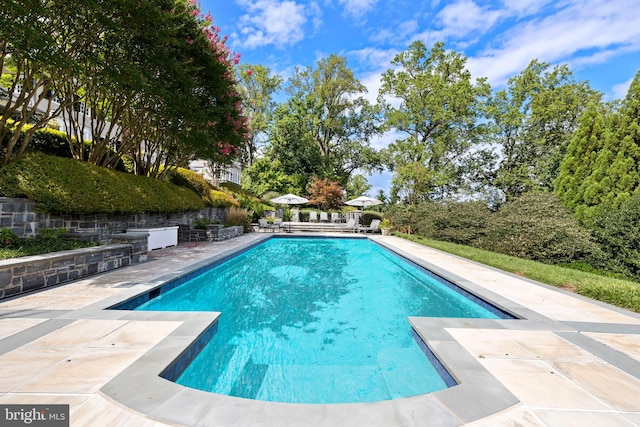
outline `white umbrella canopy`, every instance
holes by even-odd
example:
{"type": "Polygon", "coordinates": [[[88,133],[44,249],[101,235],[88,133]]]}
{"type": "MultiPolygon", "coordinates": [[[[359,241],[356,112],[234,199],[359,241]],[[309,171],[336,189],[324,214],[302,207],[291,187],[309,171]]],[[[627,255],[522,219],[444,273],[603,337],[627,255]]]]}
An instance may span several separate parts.
{"type": "Polygon", "coordinates": [[[288,204],[292,205],[299,204],[304,204],[308,202],[308,199],[292,194],[288,194],[281,196],[271,199],[270,201],[277,204],[288,204]]]}
{"type": "Polygon", "coordinates": [[[383,202],[377,199],[366,196],[360,196],[360,197],[344,202],[348,205],[352,206],[361,207],[365,209],[370,206],[373,206],[378,205],[383,203],[383,202]]]}

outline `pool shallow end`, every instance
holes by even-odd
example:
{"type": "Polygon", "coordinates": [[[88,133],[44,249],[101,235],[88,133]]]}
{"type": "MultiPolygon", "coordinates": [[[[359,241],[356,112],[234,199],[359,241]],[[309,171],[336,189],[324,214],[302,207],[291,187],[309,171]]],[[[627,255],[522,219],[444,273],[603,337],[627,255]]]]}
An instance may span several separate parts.
{"type": "MultiPolygon", "coordinates": [[[[302,425],[339,426],[365,425],[372,426],[406,425],[427,426],[455,426],[483,418],[517,404],[518,400],[445,331],[449,327],[488,327],[500,329],[506,320],[410,318],[410,322],[419,336],[428,343],[429,347],[460,384],[453,387],[425,395],[378,402],[343,404],[298,404],[260,401],[240,398],[206,392],[182,386],[160,377],[160,373],[173,362],[195,341],[206,333],[217,320],[217,313],[171,313],[173,318],[179,314],[185,314],[185,323],[102,388],[102,393],[123,405],[159,420],[185,425],[298,426],[302,425]]],[[[143,318],[143,312],[132,312],[126,317],[143,318]]]]}

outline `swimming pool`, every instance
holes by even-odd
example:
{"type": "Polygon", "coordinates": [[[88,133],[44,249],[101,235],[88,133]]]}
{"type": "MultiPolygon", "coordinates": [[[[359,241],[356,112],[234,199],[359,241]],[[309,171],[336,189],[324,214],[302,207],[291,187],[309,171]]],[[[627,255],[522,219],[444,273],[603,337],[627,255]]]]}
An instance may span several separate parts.
{"type": "Polygon", "coordinates": [[[490,306],[470,300],[460,290],[366,239],[273,238],[165,292],[156,291],[136,310],[221,311],[216,333],[176,379],[179,384],[212,392],[252,399],[299,403],[337,403],[379,401],[423,394],[446,388],[447,384],[427,358],[414,338],[406,316],[497,318],[505,316],[490,306]]]}

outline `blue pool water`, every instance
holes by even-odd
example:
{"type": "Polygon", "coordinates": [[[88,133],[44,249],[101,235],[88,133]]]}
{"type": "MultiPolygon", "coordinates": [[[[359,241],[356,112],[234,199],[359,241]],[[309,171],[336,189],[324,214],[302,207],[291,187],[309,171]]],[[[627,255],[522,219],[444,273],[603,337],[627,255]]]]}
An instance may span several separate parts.
{"type": "Polygon", "coordinates": [[[498,318],[493,313],[439,282],[416,267],[366,239],[273,238],[234,258],[139,306],[136,310],[221,311],[217,333],[176,380],[179,384],[216,393],[261,400],[300,403],[338,403],[378,401],[424,394],[446,388],[446,384],[415,341],[407,316],[498,318]]]}

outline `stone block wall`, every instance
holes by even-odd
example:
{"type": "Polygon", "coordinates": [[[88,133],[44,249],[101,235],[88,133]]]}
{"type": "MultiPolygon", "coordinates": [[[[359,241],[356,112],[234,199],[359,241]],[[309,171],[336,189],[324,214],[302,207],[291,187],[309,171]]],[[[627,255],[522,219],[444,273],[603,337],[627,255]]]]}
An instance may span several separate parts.
{"type": "Polygon", "coordinates": [[[146,236],[124,244],[120,243],[33,256],[10,259],[0,261],[0,300],[11,296],[52,286],[108,271],[146,260],[146,236]]]}
{"type": "Polygon", "coordinates": [[[206,208],[199,212],[125,214],[59,215],[36,212],[37,204],[29,199],[0,197],[0,228],[10,228],[21,237],[35,237],[40,229],[51,228],[65,228],[71,233],[90,233],[96,236],[101,243],[107,243],[113,234],[122,233],[131,228],[141,228],[167,226],[182,224],[192,224],[198,218],[208,218],[214,222],[223,222],[226,218],[226,210],[221,208],[206,208]]]}

